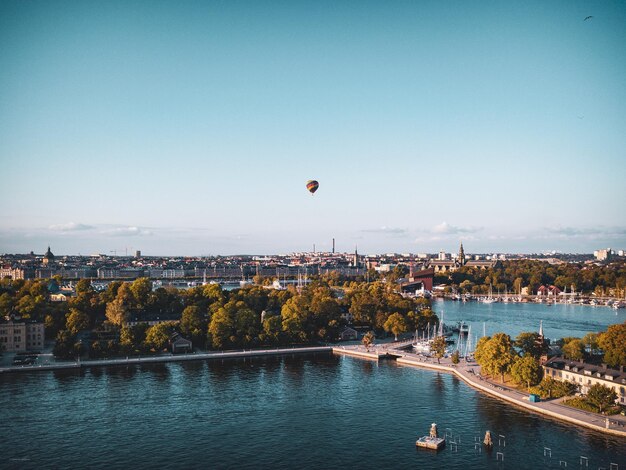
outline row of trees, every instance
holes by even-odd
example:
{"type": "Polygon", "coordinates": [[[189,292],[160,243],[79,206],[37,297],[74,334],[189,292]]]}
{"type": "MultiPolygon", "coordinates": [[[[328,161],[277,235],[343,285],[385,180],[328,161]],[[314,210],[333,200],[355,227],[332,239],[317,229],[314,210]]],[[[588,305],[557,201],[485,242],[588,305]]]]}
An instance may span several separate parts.
{"type": "Polygon", "coordinates": [[[547,346],[544,341],[540,341],[537,333],[527,332],[519,334],[514,342],[510,336],[504,333],[497,333],[492,337],[483,337],[478,342],[475,353],[475,359],[483,371],[492,376],[500,376],[503,383],[505,374],[510,374],[516,383],[530,387],[540,382],[542,377],[542,369],[539,363],[539,357],[547,351],[547,346]]]}
{"type": "Polygon", "coordinates": [[[560,346],[564,357],[576,361],[585,360],[593,362],[599,362],[600,360],[610,366],[616,368],[626,364],[626,322],[609,326],[605,332],[595,333],[592,332],[588,333],[582,338],[568,337],[561,339],[558,345],[560,346]]]}
{"type": "Polygon", "coordinates": [[[373,330],[379,335],[386,332],[397,335],[407,331],[421,330],[438,321],[426,299],[407,299],[394,292],[392,284],[380,282],[351,284],[344,288],[333,288],[323,280],[316,280],[300,291],[293,287],[282,291],[258,286],[226,291],[215,283],[186,290],[167,288],[152,289],[152,283],[147,279],[139,279],[132,282],[111,282],[104,291],[95,291],[88,280],[80,280],[75,287],[76,295],[67,302],[49,302],[47,293],[48,285],[42,281],[2,281],[3,295],[8,300],[5,311],[20,314],[14,307],[23,297],[35,295],[40,297],[41,307],[31,318],[45,321],[47,337],[57,337],[56,353],[63,357],[71,357],[88,350],[91,356],[108,356],[144,353],[163,350],[165,338],[176,330],[191,340],[196,347],[215,349],[246,348],[292,344],[306,344],[335,341],[350,317],[354,325],[373,330]],[[144,322],[159,319],[161,323],[148,329],[144,322]]]}
{"type": "Polygon", "coordinates": [[[578,263],[566,263],[558,265],[554,265],[547,262],[534,260],[511,260],[502,262],[490,269],[483,269],[468,267],[463,267],[453,273],[447,273],[436,276],[435,283],[446,283],[459,290],[463,293],[487,294],[491,285],[494,291],[519,293],[523,287],[528,287],[530,292],[535,293],[541,285],[554,285],[563,290],[581,292],[589,294],[622,296],[626,295],[626,262],[615,262],[608,265],[601,265],[578,263]]]}

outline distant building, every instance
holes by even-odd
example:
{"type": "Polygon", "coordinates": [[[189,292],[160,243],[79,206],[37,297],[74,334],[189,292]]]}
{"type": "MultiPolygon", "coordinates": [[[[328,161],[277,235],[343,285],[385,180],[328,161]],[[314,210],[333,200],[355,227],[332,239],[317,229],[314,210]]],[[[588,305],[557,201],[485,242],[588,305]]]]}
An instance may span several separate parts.
{"type": "Polygon", "coordinates": [[[355,329],[348,327],[346,327],[339,335],[339,339],[345,341],[350,340],[354,340],[358,339],[358,333],[355,329]]]}
{"type": "Polygon", "coordinates": [[[44,324],[39,322],[22,321],[10,320],[0,322],[0,347],[3,351],[10,352],[19,352],[40,350],[44,345],[45,336],[44,335],[44,324]]]}
{"type": "Polygon", "coordinates": [[[548,286],[542,285],[538,288],[536,296],[556,296],[560,294],[561,294],[561,290],[557,287],[553,285],[548,286]]]}
{"type": "Polygon", "coordinates": [[[34,275],[33,269],[15,268],[9,266],[6,267],[0,267],[0,279],[9,278],[14,280],[21,279],[32,279],[34,275]]]}
{"type": "Polygon", "coordinates": [[[51,251],[50,246],[48,246],[48,248],[46,252],[43,257],[43,259],[42,261],[45,266],[54,262],[55,258],[54,254],[51,251]]]}
{"type": "Polygon", "coordinates": [[[415,293],[419,291],[427,291],[431,292],[433,289],[433,279],[435,271],[432,267],[428,269],[422,270],[411,273],[408,282],[401,284],[401,291],[415,293]]]}
{"type": "Polygon", "coordinates": [[[459,253],[454,260],[447,260],[445,253],[440,252],[437,260],[430,260],[429,267],[434,269],[435,273],[453,272],[465,266],[482,269],[494,268],[498,264],[498,259],[488,260],[467,260],[462,243],[460,243],[459,253]]]}
{"type": "Polygon", "coordinates": [[[603,249],[594,251],[594,257],[599,261],[609,261],[613,253],[612,252],[611,248],[605,248],[607,249],[603,249]]]}

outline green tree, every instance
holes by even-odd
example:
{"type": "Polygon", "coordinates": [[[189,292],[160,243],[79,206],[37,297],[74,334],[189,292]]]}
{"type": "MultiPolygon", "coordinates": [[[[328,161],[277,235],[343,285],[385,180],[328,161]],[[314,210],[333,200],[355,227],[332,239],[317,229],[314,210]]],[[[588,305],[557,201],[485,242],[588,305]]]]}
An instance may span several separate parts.
{"type": "Polygon", "coordinates": [[[54,346],[53,351],[54,356],[65,359],[71,358],[74,356],[74,352],[75,336],[66,330],[60,330],[56,337],[56,341],[54,346]]]}
{"type": "Polygon", "coordinates": [[[230,339],[234,337],[234,322],[233,315],[225,308],[221,306],[213,315],[209,324],[208,331],[208,337],[211,347],[215,349],[223,349],[233,343],[230,339]]]}
{"type": "Polygon", "coordinates": [[[93,293],[93,288],[90,279],[80,279],[76,284],[74,289],[77,296],[93,293]]]}
{"type": "Polygon", "coordinates": [[[513,344],[510,337],[503,333],[496,333],[494,336],[483,342],[481,338],[477,346],[477,353],[475,357],[482,370],[493,376],[497,375],[501,375],[501,381],[504,382],[504,374],[509,371],[517,355],[513,349],[513,344]]]}
{"type": "Polygon", "coordinates": [[[124,300],[121,298],[116,297],[114,300],[107,304],[106,309],[106,317],[109,322],[117,326],[121,326],[127,322],[130,315],[128,308],[124,300]]]}
{"type": "Polygon", "coordinates": [[[119,340],[120,352],[127,355],[135,353],[139,350],[145,336],[145,328],[143,332],[137,328],[125,325],[120,329],[120,338],[119,340]]]}
{"type": "Polygon", "coordinates": [[[547,353],[548,348],[545,342],[539,342],[539,334],[535,332],[521,332],[516,338],[515,342],[515,346],[519,348],[523,355],[531,355],[536,358],[538,358],[543,354],[547,353]]]}
{"type": "Polygon", "coordinates": [[[135,304],[137,308],[144,308],[148,303],[150,295],[152,291],[152,283],[149,278],[139,278],[134,281],[130,284],[130,290],[135,304]]]}
{"type": "Polygon", "coordinates": [[[458,350],[457,350],[453,352],[451,356],[451,360],[453,364],[458,364],[460,361],[460,355],[458,350]]]}
{"type": "Polygon", "coordinates": [[[576,361],[583,359],[585,350],[583,343],[580,339],[573,339],[564,345],[562,349],[564,356],[570,359],[576,361]]]}
{"type": "Polygon", "coordinates": [[[5,316],[12,312],[14,305],[14,300],[13,296],[6,292],[0,295],[0,316],[5,316]]]}
{"type": "Polygon", "coordinates": [[[258,339],[258,335],[260,331],[260,319],[258,315],[248,307],[237,310],[235,321],[236,336],[243,347],[250,347],[258,339]]]}
{"type": "Polygon", "coordinates": [[[536,386],[529,390],[533,393],[538,393],[543,399],[558,398],[574,394],[578,389],[577,385],[570,382],[555,381],[551,376],[544,376],[543,380],[536,386]]]}
{"type": "Polygon", "coordinates": [[[199,307],[192,305],[187,307],[183,310],[180,322],[180,330],[183,335],[191,339],[193,343],[197,345],[202,343],[205,337],[205,333],[208,325],[203,316],[199,307]]]}
{"type": "Polygon", "coordinates": [[[588,349],[590,354],[595,354],[599,347],[598,340],[599,333],[589,332],[582,338],[582,342],[586,349],[588,349]]]}
{"type": "Polygon", "coordinates": [[[440,364],[440,359],[445,355],[446,343],[445,337],[441,336],[437,336],[432,342],[431,349],[438,361],[440,364]]]}
{"type": "Polygon", "coordinates": [[[146,332],[145,343],[148,349],[151,349],[158,352],[163,350],[168,345],[169,339],[173,331],[174,325],[172,322],[162,322],[149,327],[146,332]]]}
{"type": "Polygon", "coordinates": [[[263,331],[264,339],[271,343],[276,344],[281,343],[282,327],[282,321],[281,317],[277,315],[267,316],[263,321],[263,331]]]}
{"type": "Polygon", "coordinates": [[[390,315],[384,324],[384,329],[386,332],[390,332],[394,334],[395,339],[397,342],[398,335],[407,331],[407,323],[405,319],[401,314],[396,312],[390,315]]]}
{"type": "Polygon", "coordinates": [[[306,342],[310,340],[310,330],[309,325],[311,318],[311,314],[308,303],[303,295],[299,295],[289,299],[283,306],[281,311],[283,330],[293,341],[306,342]]]}
{"type": "Polygon", "coordinates": [[[353,295],[351,299],[349,310],[353,317],[356,323],[363,324],[373,325],[378,307],[376,300],[368,291],[361,291],[353,295]]]}
{"type": "Polygon", "coordinates": [[[66,316],[66,329],[70,331],[70,333],[74,335],[83,330],[87,330],[89,327],[89,317],[83,312],[72,307],[69,312],[66,316]]]}
{"type": "Polygon", "coordinates": [[[601,413],[607,408],[615,404],[615,400],[617,399],[617,395],[615,391],[611,388],[605,386],[601,384],[595,384],[590,387],[588,392],[586,396],[587,401],[598,408],[599,412],[601,413]]]}
{"type": "Polygon", "coordinates": [[[515,361],[511,367],[510,373],[514,381],[519,384],[525,384],[529,390],[531,386],[540,382],[542,377],[542,369],[536,358],[529,354],[516,358],[515,361]]]}
{"type": "Polygon", "coordinates": [[[366,348],[367,351],[369,351],[369,347],[374,344],[375,336],[373,332],[369,331],[364,335],[362,339],[362,343],[366,348]]]}
{"type": "Polygon", "coordinates": [[[600,334],[598,338],[598,344],[604,352],[604,362],[613,367],[618,367],[622,365],[626,365],[626,322],[623,323],[609,326],[606,332],[600,334]]]}

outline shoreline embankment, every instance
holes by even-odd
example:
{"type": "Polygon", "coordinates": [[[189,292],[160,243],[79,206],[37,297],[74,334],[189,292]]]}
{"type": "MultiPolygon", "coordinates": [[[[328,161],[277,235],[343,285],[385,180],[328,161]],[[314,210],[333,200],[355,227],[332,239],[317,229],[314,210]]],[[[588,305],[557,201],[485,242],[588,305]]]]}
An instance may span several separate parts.
{"type": "Polygon", "coordinates": [[[405,352],[398,349],[386,348],[381,351],[367,351],[360,347],[333,347],[333,353],[347,355],[373,360],[377,360],[381,358],[395,358],[396,362],[401,365],[421,368],[453,374],[465,382],[469,386],[489,395],[530,411],[556,419],[574,424],[612,435],[626,438],[626,431],[621,420],[618,420],[614,417],[606,417],[558,404],[552,401],[544,401],[536,403],[528,401],[528,395],[516,390],[505,388],[500,384],[486,379],[476,372],[481,367],[474,363],[453,365],[453,364],[430,362],[428,358],[405,352]],[[621,429],[613,427],[617,424],[621,429]]]}
{"type": "Polygon", "coordinates": [[[149,356],[131,357],[115,359],[92,360],[69,362],[60,362],[37,365],[0,367],[0,373],[12,373],[78,369],[95,367],[116,366],[177,362],[208,360],[218,360],[232,358],[240,358],[315,353],[332,352],[332,346],[321,346],[317,347],[308,347],[250,350],[184,354],[163,356],[149,356]]]}

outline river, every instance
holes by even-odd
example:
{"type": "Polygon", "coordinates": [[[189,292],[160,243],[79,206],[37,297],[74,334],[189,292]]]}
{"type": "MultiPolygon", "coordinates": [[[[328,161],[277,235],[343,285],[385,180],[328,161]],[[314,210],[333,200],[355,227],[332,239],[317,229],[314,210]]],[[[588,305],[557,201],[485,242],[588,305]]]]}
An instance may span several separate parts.
{"type": "MultiPolygon", "coordinates": [[[[97,368],[85,370],[0,375],[0,468],[233,468],[311,469],[360,468],[445,468],[449,469],[494,468],[526,469],[559,468],[560,462],[567,462],[567,468],[580,468],[581,456],[588,458],[589,469],[617,464],[626,469],[626,444],[623,439],[563,423],[518,409],[474,390],[451,375],[401,366],[392,361],[374,362],[329,354],[231,360],[97,368]],[[428,433],[431,422],[436,422],[442,435],[447,431],[459,445],[450,444],[440,453],[415,448],[416,438],[428,433]],[[473,443],[479,439],[490,429],[496,444],[491,454],[473,443]]],[[[500,330],[514,334],[532,329],[542,317],[546,329],[553,337],[601,330],[616,317],[610,309],[592,309],[588,320],[586,311],[561,311],[561,307],[519,306],[526,319],[509,307],[452,303],[435,304],[436,311],[444,307],[446,318],[467,320],[478,323],[491,322],[488,333],[500,330]]]]}

